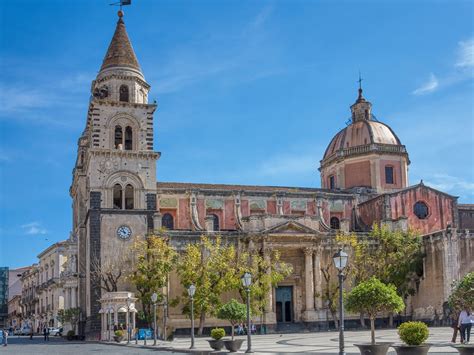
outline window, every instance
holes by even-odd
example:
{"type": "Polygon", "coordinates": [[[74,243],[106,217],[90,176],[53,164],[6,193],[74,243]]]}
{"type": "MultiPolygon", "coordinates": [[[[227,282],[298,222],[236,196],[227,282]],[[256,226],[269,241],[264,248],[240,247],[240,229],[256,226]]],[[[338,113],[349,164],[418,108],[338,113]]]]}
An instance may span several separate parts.
{"type": "Polygon", "coordinates": [[[113,208],[116,209],[122,209],[122,188],[120,184],[116,184],[113,189],[113,208]]]}
{"type": "Polygon", "coordinates": [[[115,140],[115,145],[114,143],[115,149],[122,149],[123,140],[123,136],[122,127],[120,126],[116,126],[115,129],[115,136],[114,134],[115,140]]]}
{"type": "Polygon", "coordinates": [[[134,190],[132,185],[128,184],[125,188],[125,209],[133,209],[134,207],[134,190]]]}
{"type": "Polygon", "coordinates": [[[169,230],[173,230],[174,228],[174,223],[173,216],[169,213],[165,213],[162,218],[162,227],[163,227],[169,230]]]}
{"type": "Polygon", "coordinates": [[[339,230],[340,228],[340,222],[338,218],[336,217],[332,217],[330,220],[330,225],[331,229],[335,230],[339,230]]]}
{"type": "Polygon", "coordinates": [[[132,128],[129,126],[127,126],[125,130],[125,150],[132,150],[132,143],[133,142],[132,135],[132,128]]]}
{"type": "Polygon", "coordinates": [[[213,214],[211,216],[213,219],[213,231],[219,231],[219,217],[217,215],[213,214]]]}
{"type": "Polygon", "coordinates": [[[128,86],[124,85],[121,85],[119,91],[119,100],[122,102],[129,102],[129,91],[128,86]]]}
{"type": "Polygon", "coordinates": [[[335,187],[335,179],[334,175],[333,175],[329,177],[329,187],[330,189],[334,189],[335,187]]]}
{"type": "Polygon", "coordinates": [[[423,202],[419,201],[415,203],[414,208],[414,214],[420,219],[426,219],[429,213],[428,206],[423,202]]]}
{"type": "Polygon", "coordinates": [[[394,177],[393,170],[393,166],[385,166],[385,180],[386,184],[394,184],[394,177]]]}

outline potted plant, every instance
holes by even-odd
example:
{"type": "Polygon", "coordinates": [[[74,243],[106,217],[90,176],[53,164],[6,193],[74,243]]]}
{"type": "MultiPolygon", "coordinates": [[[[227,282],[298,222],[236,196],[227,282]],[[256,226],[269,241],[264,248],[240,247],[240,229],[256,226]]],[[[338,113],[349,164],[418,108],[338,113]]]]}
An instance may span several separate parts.
{"type": "Polygon", "coordinates": [[[217,351],[221,350],[224,346],[224,344],[223,340],[221,340],[225,335],[225,330],[222,328],[216,328],[211,330],[211,334],[212,340],[208,340],[209,344],[210,344],[211,348],[217,351]]]}
{"type": "Polygon", "coordinates": [[[423,344],[427,339],[429,335],[429,331],[427,326],[425,323],[417,321],[409,321],[401,324],[398,328],[398,332],[400,339],[407,345],[395,345],[391,346],[396,350],[397,355],[423,355],[427,354],[431,345],[429,344],[423,344]]]}
{"type": "Polygon", "coordinates": [[[349,312],[358,313],[363,313],[369,315],[371,330],[371,344],[355,344],[363,355],[385,355],[392,343],[375,343],[375,320],[378,313],[385,312],[399,312],[403,310],[405,306],[402,298],[397,294],[395,286],[391,285],[386,285],[376,278],[373,277],[368,280],[357,285],[346,297],[346,308],[349,312]]]}
{"type": "Polygon", "coordinates": [[[244,339],[234,339],[234,329],[237,324],[244,321],[246,318],[246,307],[244,304],[240,303],[234,299],[233,299],[222,306],[218,309],[217,316],[220,319],[228,320],[231,325],[231,340],[223,340],[225,346],[227,350],[231,352],[235,352],[239,350],[243,343],[244,339]]]}
{"type": "Polygon", "coordinates": [[[66,337],[68,341],[71,341],[75,339],[76,335],[75,336],[75,331],[73,330],[69,330],[67,333],[66,337]]]}
{"type": "Polygon", "coordinates": [[[124,331],[122,330],[116,330],[113,337],[116,342],[120,343],[124,338],[124,331]]]}

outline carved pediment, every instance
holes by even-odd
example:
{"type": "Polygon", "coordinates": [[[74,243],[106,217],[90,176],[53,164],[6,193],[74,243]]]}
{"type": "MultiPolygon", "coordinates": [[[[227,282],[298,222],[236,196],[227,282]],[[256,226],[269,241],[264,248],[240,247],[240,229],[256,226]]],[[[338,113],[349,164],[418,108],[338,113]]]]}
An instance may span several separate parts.
{"type": "Polygon", "coordinates": [[[267,229],[267,230],[263,231],[268,234],[315,234],[319,232],[298,222],[294,221],[287,221],[267,229]]]}

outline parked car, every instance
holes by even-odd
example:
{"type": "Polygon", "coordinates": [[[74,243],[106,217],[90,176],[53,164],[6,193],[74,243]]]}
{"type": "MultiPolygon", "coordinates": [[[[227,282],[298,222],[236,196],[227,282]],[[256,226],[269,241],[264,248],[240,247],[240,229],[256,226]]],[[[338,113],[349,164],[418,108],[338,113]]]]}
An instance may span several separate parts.
{"type": "Polygon", "coordinates": [[[14,331],[14,335],[30,335],[32,331],[32,328],[28,327],[23,327],[14,331]]]}
{"type": "Polygon", "coordinates": [[[49,328],[50,336],[62,336],[63,329],[62,327],[58,328],[51,327],[49,328]]]}

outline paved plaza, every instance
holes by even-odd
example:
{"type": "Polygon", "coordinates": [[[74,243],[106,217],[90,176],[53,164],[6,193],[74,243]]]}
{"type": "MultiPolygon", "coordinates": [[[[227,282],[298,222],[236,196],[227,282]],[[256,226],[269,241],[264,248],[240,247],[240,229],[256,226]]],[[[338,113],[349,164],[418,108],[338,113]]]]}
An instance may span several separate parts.
{"type": "MultiPolygon", "coordinates": [[[[148,341],[146,348],[141,340],[138,345],[133,342],[127,346],[125,341],[121,344],[114,343],[80,342],[69,342],[60,338],[51,337],[50,342],[44,342],[42,337],[36,337],[32,340],[26,337],[10,337],[8,347],[0,347],[0,354],[37,355],[47,355],[66,354],[70,355],[89,354],[147,354],[151,353],[168,354],[176,354],[189,352],[190,338],[177,338],[171,342],[158,341],[156,348],[152,346],[153,341],[148,341]]],[[[338,332],[320,332],[315,333],[280,334],[258,335],[252,337],[253,343],[253,349],[256,354],[280,354],[301,353],[338,354],[338,332]]],[[[451,347],[450,341],[452,333],[451,328],[430,328],[430,337],[428,342],[433,344],[429,354],[458,354],[457,350],[451,347]]],[[[346,345],[346,351],[348,355],[359,354],[358,349],[351,344],[370,341],[370,331],[349,331],[345,333],[346,345]]],[[[377,341],[400,343],[395,329],[389,330],[376,330],[377,341]]],[[[196,338],[196,350],[192,353],[206,354],[210,353],[210,348],[207,342],[208,337],[196,338]]],[[[247,345],[245,341],[242,347],[242,352],[246,350],[247,345]]],[[[395,355],[395,351],[391,350],[388,355],[395,355]]]]}
{"type": "Polygon", "coordinates": [[[64,339],[55,337],[50,337],[50,342],[44,342],[42,337],[38,336],[30,340],[29,337],[19,337],[13,336],[9,338],[9,345],[6,347],[0,346],[0,354],[31,355],[73,355],[96,354],[116,355],[149,354],[176,354],[176,352],[161,350],[141,348],[133,348],[119,345],[113,346],[105,343],[85,342],[70,342],[64,339]]]}
{"type": "MultiPolygon", "coordinates": [[[[313,353],[324,354],[335,354],[339,352],[339,343],[338,332],[326,332],[256,335],[252,337],[253,349],[255,353],[264,354],[313,353]]],[[[458,354],[457,350],[451,347],[451,343],[452,329],[447,327],[442,328],[430,328],[430,336],[427,342],[433,344],[429,354],[458,354]]],[[[346,349],[347,354],[359,354],[358,349],[352,344],[370,341],[370,331],[345,331],[346,349]]],[[[178,351],[187,351],[190,345],[190,338],[177,338],[171,342],[165,342],[159,341],[157,346],[162,349],[166,349],[178,351]]],[[[377,341],[400,343],[396,329],[384,329],[382,330],[376,330],[376,335],[377,341]]],[[[205,353],[209,352],[210,348],[207,341],[210,337],[205,338],[196,338],[196,346],[197,350],[205,353]]],[[[247,345],[245,340],[242,349],[245,352],[247,345]]],[[[147,341],[148,347],[154,341],[147,341]]],[[[392,349],[389,354],[394,355],[395,351],[392,349]]],[[[143,346],[143,341],[140,341],[138,346],[143,346]]],[[[237,337],[246,339],[245,335],[244,337],[237,337]]]]}

